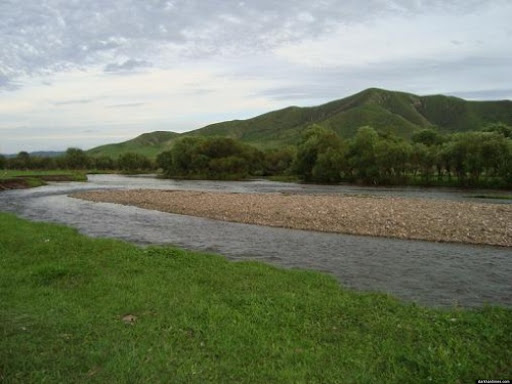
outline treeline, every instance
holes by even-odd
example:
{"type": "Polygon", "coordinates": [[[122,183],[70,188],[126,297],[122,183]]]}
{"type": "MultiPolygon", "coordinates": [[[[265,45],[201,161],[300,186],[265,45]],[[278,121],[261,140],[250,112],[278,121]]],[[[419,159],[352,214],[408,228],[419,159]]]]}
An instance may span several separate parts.
{"type": "Polygon", "coordinates": [[[156,166],[155,162],[145,156],[135,153],[126,153],[115,159],[108,156],[92,157],[82,150],[77,148],[68,148],[64,155],[55,157],[50,157],[32,156],[26,152],[20,152],[17,156],[7,158],[4,156],[0,155],[0,169],[33,170],[50,170],[61,169],[109,171],[120,171],[130,173],[156,171],[156,166]]]}
{"type": "Polygon", "coordinates": [[[307,182],[336,183],[343,181],[375,185],[406,184],[473,186],[504,188],[512,186],[512,128],[502,124],[493,124],[480,131],[444,135],[433,129],[425,129],[414,134],[410,142],[389,132],[378,131],[370,127],[360,127],[352,140],[344,140],[331,130],[317,125],[312,126],[304,131],[297,146],[265,151],[261,151],[253,147],[230,138],[220,138],[186,137],[177,141],[171,150],[160,154],[157,159],[157,165],[167,177],[228,179],[239,179],[253,176],[294,175],[307,182]]]}
{"type": "Polygon", "coordinates": [[[128,173],[153,172],[161,169],[165,177],[207,179],[243,179],[249,177],[274,176],[292,176],[307,182],[331,183],[348,182],[375,185],[412,184],[507,188],[512,187],[512,128],[499,122],[488,126],[481,130],[463,133],[443,134],[434,129],[426,129],[416,132],[409,141],[388,132],[375,130],[371,127],[361,127],[351,140],[342,139],[334,131],[315,124],[304,131],[297,146],[293,146],[264,151],[231,138],[219,137],[208,138],[189,136],[175,141],[171,150],[159,154],[156,161],[137,153],[126,153],[115,159],[107,156],[91,157],[78,148],[69,148],[63,156],[51,158],[30,156],[27,152],[20,152],[16,157],[8,158],[0,156],[0,168],[36,170],[65,169],[108,171],[120,171],[128,173]]]}
{"type": "Polygon", "coordinates": [[[335,182],[346,181],[377,185],[392,184],[452,185],[463,186],[502,187],[512,186],[512,129],[502,124],[494,124],[480,131],[442,135],[434,129],[425,129],[414,134],[410,142],[388,132],[378,132],[370,127],[359,128],[353,140],[343,140],[332,131],[319,126],[314,126],[305,131],[299,144],[293,171],[305,181],[322,182],[335,182]]]}
{"type": "Polygon", "coordinates": [[[159,154],[157,158],[157,166],[163,170],[165,176],[172,177],[218,179],[242,179],[251,176],[260,176],[284,174],[289,170],[294,160],[296,150],[292,147],[263,152],[249,145],[233,139],[221,137],[208,138],[200,137],[185,137],[174,144],[171,150],[159,154]]]}

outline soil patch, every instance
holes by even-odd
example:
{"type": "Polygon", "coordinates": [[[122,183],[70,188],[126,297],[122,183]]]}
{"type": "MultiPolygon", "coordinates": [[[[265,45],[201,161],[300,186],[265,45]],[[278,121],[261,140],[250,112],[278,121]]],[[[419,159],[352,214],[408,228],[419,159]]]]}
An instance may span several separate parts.
{"type": "Polygon", "coordinates": [[[4,190],[17,189],[21,189],[30,188],[29,184],[26,180],[18,178],[11,178],[7,179],[0,179],[0,191],[4,190]]]}

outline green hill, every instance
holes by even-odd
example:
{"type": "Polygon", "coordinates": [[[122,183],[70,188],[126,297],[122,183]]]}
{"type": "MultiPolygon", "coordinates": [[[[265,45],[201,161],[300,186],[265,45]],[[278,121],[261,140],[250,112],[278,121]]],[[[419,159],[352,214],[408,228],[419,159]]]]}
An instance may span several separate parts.
{"type": "Polygon", "coordinates": [[[135,152],[153,158],[159,153],[168,149],[173,139],[179,136],[178,133],[163,131],[157,131],[143,134],[135,138],[121,143],[104,145],[88,150],[87,153],[92,156],[97,157],[106,155],[115,158],[126,152],[135,152]]]}
{"type": "Polygon", "coordinates": [[[349,97],[331,102],[320,106],[303,108],[291,107],[265,114],[248,120],[217,123],[185,134],[190,135],[214,136],[218,135],[233,137],[260,147],[276,146],[295,143],[302,129],[313,123],[329,127],[343,137],[352,137],[359,127],[369,125],[379,130],[390,130],[406,138],[419,129],[436,126],[443,132],[451,132],[475,130],[490,122],[503,122],[512,125],[512,101],[467,101],[459,98],[440,95],[428,96],[421,96],[400,92],[389,91],[372,88],[349,97]]]}
{"type": "MultiPolygon", "coordinates": [[[[351,138],[359,127],[368,125],[380,130],[389,130],[403,137],[409,137],[417,130],[429,127],[436,127],[443,133],[476,130],[491,122],[502,122],[512,126],[512,101],[468,101],[455,97],[439,95],[427,96],[419,96],[407,93],[371,88],[346,98],[313,107],[291,107],[271,112],[246,120],[237,120],[217,123],[189,132],[179,136],[225,136],[235,138],[261,148],[267,148],[296,143],[303,129],[313,123],[332,128],[342,137],[351,138]]],[[[128,150],[136,151],[153,157],[160,151],[169,147],[178,134],[168,132],[155,132],[146,135],[156,142],[147,143],[142,139],[144,135],[124,143],[98,147],[88,152],[94,154],[111,152],[117,155],[128,150]]]]}

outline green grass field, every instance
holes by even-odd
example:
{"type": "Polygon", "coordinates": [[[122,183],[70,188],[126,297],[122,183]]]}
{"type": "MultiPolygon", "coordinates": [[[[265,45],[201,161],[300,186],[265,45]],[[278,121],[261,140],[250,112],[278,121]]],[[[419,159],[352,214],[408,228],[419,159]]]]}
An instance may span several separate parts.
{"type": "Polygon", "coordinates": [[[254,262],[230,262],[218,255],[202,254],[166,247],[142,248],[115,240],[89,238],[63,226],[29,222],[7,214],[0,215],[0,382],[13,383],[378,383],[468,383],[480,378],[511,378],[512,371],[512,309],[486,308],[477,311],[429,309],[402,302],[381,294],[362,294],[344,289],[331,277],[317,272],[280,269],[254,262]]]}
{"type": "Polygon", "coordinates": [[[70,179],[77,181],[85,181],[86,179],[84,172],[68,170],[49,170],[45,171],[23,170],[0,170],[0,178],[23,177],[41,177],[62,176],[66,176],[70,179]]]}

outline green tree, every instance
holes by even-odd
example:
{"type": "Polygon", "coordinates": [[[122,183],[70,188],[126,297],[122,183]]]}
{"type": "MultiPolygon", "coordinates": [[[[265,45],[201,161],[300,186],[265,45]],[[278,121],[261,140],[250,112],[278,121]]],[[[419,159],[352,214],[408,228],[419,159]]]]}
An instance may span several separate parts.
{"type": "Polygon", "coordinates": [[[497,173],[503,181],[507,187],[512,187],[512,140],[510,139],[506,141],[506,145],[507,149],[503,151],[499,164],[497,168],[497,173]]]}
{"type": "Polygon", "coordinates": [[[169,169],[172,169],[173,165],[172,164],[172,152],[170,151],[164,151],[157,155],[156,162],[157,167],[163,170],[164,172],[169,169]]]}
{"type": "Polygon", "coordinates": [[[208,166],[209,170],[208,176],[218,178],[244,178],[248,176],[249,172],[249,166],[248,162],[244,159],[240,157],[236,156],[229,156],[225,157],[214,158],[210,159],[208,166]]]}
{"type": "Polygon", "coordinates": [[[209,158],[213,159],[222,158],[226,158],[231,156],[235,156],[242,152],[241,143],[231,138],[223,137],[213,137],[202,141],[200,146],[198,149],[199,153],[209,158]]]}
{"type": "Polygon", "coordinates": [[[240,143],[239,152],[236,156],[243,158],[247,162],[248,168],[248,174],[255,176],[262,176],[265,172],[265,154],[258,149],[250,145],[244,143],[240,143]]]}
{"type": "Polygon", "coordinates": [[[37,156],[31,158],[31,165],[32,169],[47,170],[55,169],[57,167],[56,164],[55,158],[51,157],[47,157],[37,156]]]}
{"type": "Polygon", "coordinates": [[[0,169],[5,169],[7,165],[7,161],[5,156],[0,154],[0,169]]]}
{"type": "Polygon", "coordinates": [[[422,177],[425,182],[430,182],[434,167],[436,164],[436,159],[437,147],[435,146],[429,147],[423,143],[419,142],[413,145],[411,155],[411,159],[412,165],[414,170],[420,172],[422,177]]]}
{"type": "Polygon", "coordinates": [[[379,137],[377,132],[374,128],[367,126],[358,129],[354,139],[350,142],[349,159],[349,163],[355,174],[358,179],[366,183],[377,184],[379,181],[379,171],[375,154],[375,150],[376,146],[379,141],[379,137]]]}
{"type": "Polygon", "coordinates": [[[341,179],[341,173],[344,167],[345,159],[345,151],[331,147],[318,154],[315,164],[312,170],[312,180],[322,182],[330,183],[339,182],[341,179]]]}
{"type": "Polygon", "coordinates": [[[116,167],[116,163],[114,159],[109,156],[105,155],[95,158],[91,159],[91,164],[95,169],[102,170],[114,170],[116,167]]]}
{"type": "Polygon", "coordinates": [[[499,143],[498,134],[487,132],[468,132],[464,133],[451,135],[451,140],[446,147],[446,156],[449,163],[456,173],[459,184],[464,185],[477,185],[482,174],[486,169],[490,171],[498,166],[500,155],[495,151],[499,151],[499,145],[492,145],[493,140],[499,143]]]}
{"type": "Polygon", "coordinates": [[[221,137],[204,138],[200,137],[187,137],[176,141],[170,151],[164,152],[157,157],[157,164],[163,170],[165,175],[169,177],[179,177],[230,178],[243,178],[249,175],[259,175],[263,174],[264,155],[261,151],[231,138],[221,137]]]}
{"type": "Polygon", "coordinates": [[[151,170],[153,168],[151,160],[147,157],[143,155],[136,153],[132,152],[128,152],[123,154],[119,157],[117,161],[118,163],[118,167],[122,170],[126,172],[132,173],[151,170]]]}
{"type": "Polygon", "coordinates": [[[198,161],[197,156],[201,153],[199,149],[204,140],[202,137],[186,137],[176,141],[171,150],[172,161],[167,165],[171,167],[164,168],[165,173],[169,175],[182,176],[190,175],[197,172],[197,167],[203,162],[198,161]]]}
{"type": "Polygon", "coordinates": [[[63,162],[67,168],[72,169],[86,169],[89,167],[90,163],[89,157],[87,155],[84,151],[78,148],[68,148],[64,156],[63,162]]]}
{"type": "Polygon", "coordinates": [[[483,129],[484,132],[494,132],[499,134],[507,138],[512,139],[512,127],[508,125],[501,122],[496,122],[498,123],[491,123],[486,125],[483,129]]]}
{"type": "Polygon", "coordinates": [[[27,170],[32,168],[32,159],[29,153],[25,151],[20,151],[14,159],[12,159],[10,168],[17,169],[23,169],[27,170]]]}
{"type": "Polygon", "coordinates": [[[345,167],[346,146],[342,139],[333,131],[324,127],[317,125],[312,125],[305,130],[302,135],[297,149],[297,153],[294,165],[294,169],[298,176],[307,181],[334,182],[340,181],[345,167]]]}
{"type": "Polygon", "coordinates": [[[420,143],[429,146],[438,145],[443,143],[444,137],[436,130],[432,128],[427,128],[416,132],[412,135],[412,139],[413,143],[420,143]]]}
{"type": "Polygon", "coordinates": [[[385,138],[380,138],[375,145],[374,149],[375,153],[375,160],[379,175],[379,182],[393,183],[404,182],[403,177],[404,177],[409,163],[412,151],[411,145],[395,136],[388,136],[385,138]]]}
{"type": "Polygon", "coordinates": [[[285,174],[290,171],[292,165],[297,152],[296,147],[284,147],[284,148],[268,150],[264,153],[264,173],[267,175],[281,175],[285,174]]]}

